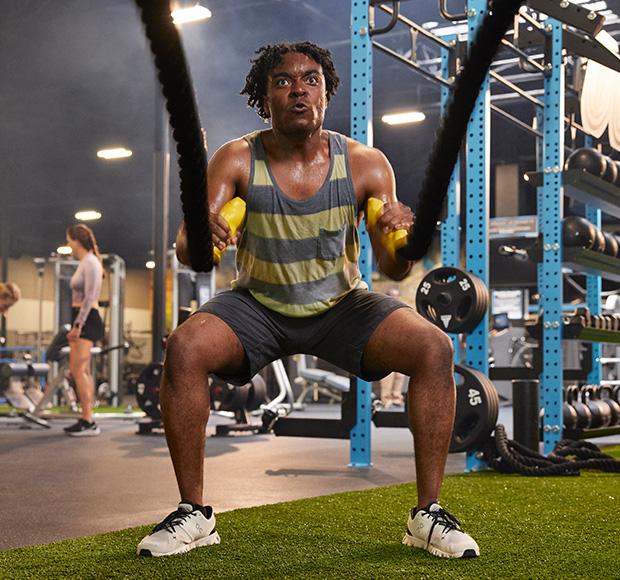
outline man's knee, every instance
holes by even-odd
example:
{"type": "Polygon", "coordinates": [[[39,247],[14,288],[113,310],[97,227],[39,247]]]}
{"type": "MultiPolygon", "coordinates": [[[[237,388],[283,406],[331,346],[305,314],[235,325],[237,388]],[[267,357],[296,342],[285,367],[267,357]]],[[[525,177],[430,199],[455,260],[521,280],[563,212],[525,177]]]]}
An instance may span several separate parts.
{"type": "Polygon", "coordinates": [[[174,374],[182,369],[192,369],[198,364],[204,364],[204,358],[200,350],[200,344],[196,336],[181,325],[169,335],[166,342],[165,365],[167,375],[174,374]]]}
{"type": "Polygon", "coordinates": [[[454,347],[451,338],[440,329],[429,323],[430,325],[425,334],[423,355],[421,363],[426,369],[432,369],[433,373],[444,373],[452,374],[452,369],[454,353],[454,347]]]}

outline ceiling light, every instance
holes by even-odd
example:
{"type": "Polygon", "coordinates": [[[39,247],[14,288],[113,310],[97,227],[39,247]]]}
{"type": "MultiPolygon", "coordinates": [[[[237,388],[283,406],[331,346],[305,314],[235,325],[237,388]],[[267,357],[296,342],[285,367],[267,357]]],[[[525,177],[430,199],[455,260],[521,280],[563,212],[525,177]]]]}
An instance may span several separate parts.
{"type": "Polygon", "coordinates": [[[68,246],[61,246],[57,248],[56,252],[60,255],[68,255],[72,253],[72,251],[70,247],[68,246]]]}
{"type": "Polygon", "coordinates": [[[387,114],[382,116],[381,120],[385,123],[389,125],[395,125],[419,122],[423,121],[426,118],[424,113],[417,111],[409,111],[400,113],[392,114],[387,114]]]}
{"type": "Polygon", "coordinates": [[[97,151],[97,157],[108,160],[113,159],[124,158],[132,156],[132,151],[127,149],[123,147],[117,148],[105,149],[97,151]]]}
{"type": "Polygon", "coordinates": [[[198,2],[195,5],[183,8],[176,8],[171,13],[174,24],[178,25],[210,18],[212,16],[212,12],[208,8],[201,6],[198,2]]]}
{"type": "Polygon", "coordinates": [[[151,260],[150,260],[145,263],[145,267],[148,269],[154,269],[156,264],[155,265],[155,261],[151,260]]]}
{"type": "Polygon", "coordinates": [[[438,22],[434,21],[430,21],[422,24],[422,27],[427,30],[430,30],[437,27],[439,24],[438,22]]]}
{"type": "Polygon", "coordinates": [[[101,213],[95,210],[83,210],[75,213],[74,216],[76,220],[83,221],[92,221],[100,219],[103,215],[101,213]]]}

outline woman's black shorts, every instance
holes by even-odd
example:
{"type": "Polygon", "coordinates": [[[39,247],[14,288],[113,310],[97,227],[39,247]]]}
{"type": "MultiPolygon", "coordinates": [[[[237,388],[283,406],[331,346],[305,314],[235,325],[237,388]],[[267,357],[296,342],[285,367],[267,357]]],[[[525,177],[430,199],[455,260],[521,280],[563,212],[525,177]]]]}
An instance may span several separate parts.
{"type": "MultiPolygon", "coordinates": [[[[104,325],[98,310],[96,309],[91,309],[85,322],[80,334],[80,338],[89,340],[95,343],[103,340],[105,333],[104,325]]],[[[79,308],[72,308],[72,322],[74,322],[79,312],[79,308]]]]}

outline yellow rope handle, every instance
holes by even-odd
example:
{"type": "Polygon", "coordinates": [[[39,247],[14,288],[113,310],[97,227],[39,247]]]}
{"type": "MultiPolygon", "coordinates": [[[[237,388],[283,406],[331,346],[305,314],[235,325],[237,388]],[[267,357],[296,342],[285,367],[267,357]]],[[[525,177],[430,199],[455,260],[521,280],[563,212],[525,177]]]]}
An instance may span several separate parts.
{"type": "MultiPolygon", "coordinates": [[[[230,231],[230,236],[234,237],[245,218],[246,204],[240,197],[235,197],[226,203],[221,209],[220,214],[228,224],[230,231]]],[[[214,245],[213,254],[214,263],[219,264],[221,259],[221,255],[224,250],[221,250],[214,245]]]]}
{"type": "MultiPolygon", "coordinates": [[[[400,230],[391,231],[386,235],[383,231],[377,231],[381,245],[387,248],[391,256],[395,257],[398,249],[406,245],[407,241],[408,231],[402,229],[400,230]]],[[[369,197],[367,201],[366,210],[366,222],[368,230],[375,228],[377,222],[382,212],[384,202],[376,198],[369,197]]]]}

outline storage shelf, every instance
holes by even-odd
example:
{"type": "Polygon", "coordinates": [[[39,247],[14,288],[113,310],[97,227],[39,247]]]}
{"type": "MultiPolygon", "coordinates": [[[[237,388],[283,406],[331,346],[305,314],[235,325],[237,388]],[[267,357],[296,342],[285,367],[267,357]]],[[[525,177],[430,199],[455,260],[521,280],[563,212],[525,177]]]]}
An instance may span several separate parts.
{"type": "MultiPolygon", "coordinates": [[[[620,187],[614,185],[596,176],[579,169],[573,169],[562,172],[562,176],[564,189],[564,194],[574,199],[583,203],[599,209],[608,214],[616,217],[620,217],[620,187]]],[[[527,174],[529,182],[536,187],[542,186],[544,174],[541,172],[531,172],[527,174]]]]}
{"type": "MultiPolygon", "coordinates": [[[[562,339],[567,340],[580,340],[586,342],[600,343],[604,342],[609,343],[620,343],[620,331],[604,330],[591,327],[583,327],[577,324],[564,324],[562,328],[562,339]]],[[[528,325],[526,327],[530,335],[537,340],[541,340],[542,335],[540,322],[536,324],[528,325]]]]}
{"type": "Polygon", "coordinates": [[[609,280],[620,281],[620,259],[602,253],[575,247],[565,247],[563,249],[563,266],[569,268],[575,272],[594,275],[599,275],[609,280]]]}

